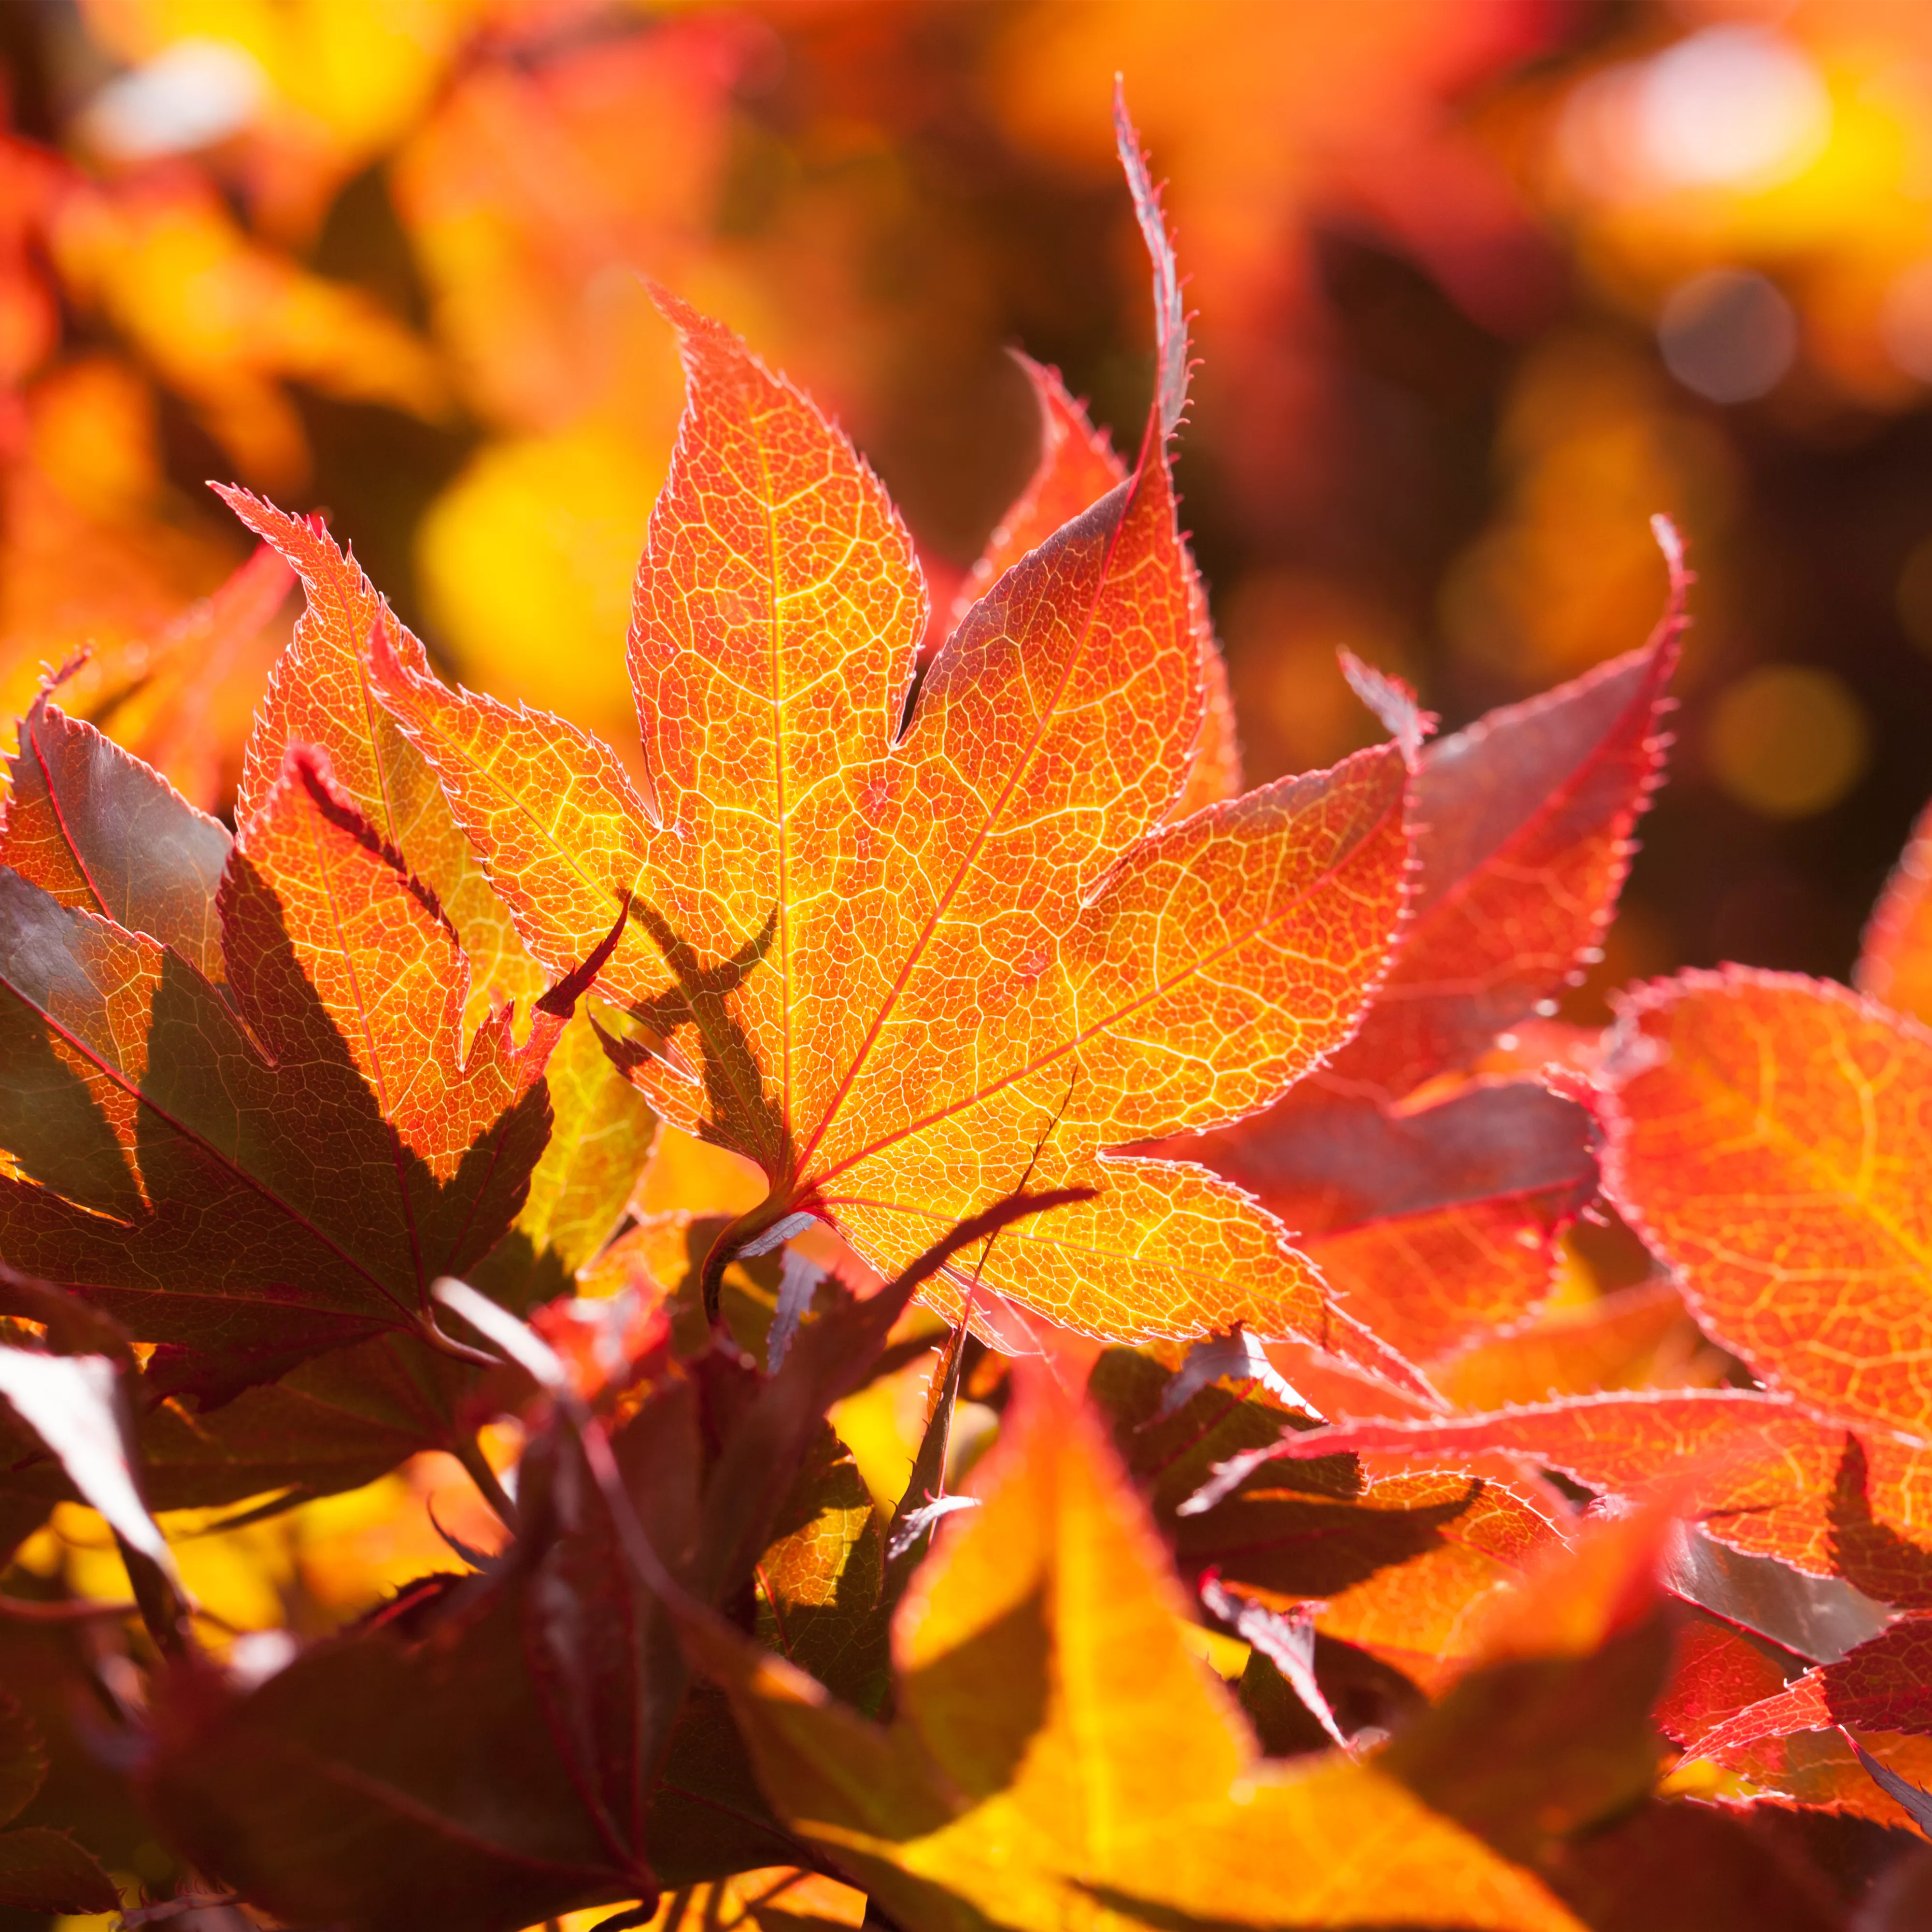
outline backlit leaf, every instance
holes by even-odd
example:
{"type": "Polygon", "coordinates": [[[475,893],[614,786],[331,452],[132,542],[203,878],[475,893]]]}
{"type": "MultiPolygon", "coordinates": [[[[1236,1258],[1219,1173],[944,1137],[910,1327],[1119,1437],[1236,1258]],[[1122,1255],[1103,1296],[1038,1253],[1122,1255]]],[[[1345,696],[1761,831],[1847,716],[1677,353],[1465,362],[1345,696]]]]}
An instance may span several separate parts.
{"type": "Polygon", "coordinates": [[[1480,1631],[1472,1665],[1437,1704],[1399,1730],[1380,1762],[1432,1806],[1456,1819],[1507,1855],[1532,1865],[1649,1793],[1660,1751],[1648,1709],[1664,1681],[1671,1646],[1660,1611],[1655,1575],[1670,1519],[1653,1512],[1589,1526],[1574,1546],[1548,1546],[1515,1588],[1497,1592],[1472,1613],[1480,1631]]]}
{"type": "Polygon", "coordinates": [[[1678,1631],[1668,1683],[1652,1714],[1660,1732],[1680,1745],[1694,1745],[1735,1714],[1775,1694],[1804,1669],[1804,1660],[1781,1646],[1714,1617],[1696,1614],[1678,1631]]]}
{"type": "MultiPolygon", "coordinates": [[[[1090,1390],[1114,1423],[1116,1448],[1147,1488],[1155,1514],[1188,1580],[1212,1574],[1238,1595],[1280,1609],[1312,1603],[1318,1632],[1364,1648],[1427,1688],[1445,1682],[1468,1662],[1474,1637],[1470,1607],[1517,1576],[1556,1538],[1551,1504],[1506,1460],[1478,1454],[1444,1472],[1417,1475],[1390,1460],[1372,1468],[1345,1454],[1267,1462],[1272,1442],[1306,1429],[1306,1419],[1220,1385],[1201,1391],[1168,1418],[1158,1414],[1166,1376],[1155,1363],[1124,1351],[1108,1351],[1096,1366],[1090,1390]],[[1246,1479],[1204,1514],[1189,1501],[1218,1466],[1250,1469],[1246,1479]]],[[[1306,1430],[1331,1440],[1336,1430],[1306,1430]]]]}
{"type": "Polygon", "coordinates": [[[1628,1219],[1673,1268],[1700,1323],[1765,1381],[1816,1412],[1922,1442],[1932,1442],[1932,1213],[1922,1180],[1932,1075],[1932,1034],[1832,983],[1732,968],[1686,974],[1628,997],[1611,1052],[1606,1181],[1628,1219]]]}
{"type": "Polygon", "coordinates": [[[1432,1361],[1473,1337],[1520,1321],[1549,1292],[1556,1237],[1597,1190],[1592,1126],[1583,1109],[1530,1082],[1474,1084],[1426,1108],[1392,1114],[1372,1098],[1340,1095],[1311,1080],[1268,1111],[1223,1130],[1164,1145],[1174,1156],[1186,1153],[1250,1191],[1294,1232],[1299,1246],[1316,1261],[1346,1310],[1414,1360],[1432,1361]]]}
{"type": "Polygon", "coordinates": [[[0,1348],[0,1394],[60,1462],[77,1490],[104,1517],[122,1540],[172,1574],[172,1558],[140,1494],[133,1468],[115,1364],[104,1356],[58,1356],[10,1346],[0,1348]]]}
{"type": "MultiPolygon", "coordinates": [[[[983,554],[968,572],[950,614],[949,630],[956,627],[1006,571],[1126,480],[1129,472],[1104,433],[1094,428],[1082,404],[1068,394],[1058,373],[1016,352],[1014,358],[1033,390],[1042,422],[1041,453],[1029,483],[997,526],[983,554]]],[[[1225,661],[1214,633],[1205,591],[1190,557],[1187,569],[1205,702],[1195,762],[1172,814],[1176,818],[1242,791],[1240,758],[1225,661]]]]}
{"type": "Polygon", "coordinates": [[[1802,1731],[1828,1731],[1840,1726],[1922,1734],[1932,1733],[1932,1624],[1920,1617],[1904,1618],[1842,1659],[1820,1666],[1734,1714],[1697,1737],[1696,1748],[1702,1754],[1718,1756],[1740,1746],[1802,1731]]]}
{"type": "Polygon", "coordinates": [[[1564,1396],[1646,1388],[1674,1390],[1713,1385],[1724,1378],[1729,1360],[1708,1344],[1688,1315],[1678,1290],[1666,1282],[1654,1280],[1579,1304],[1549,1308],[1531,1324],[1473,1344],[1448,1361],[1431,1365],[1431,1381],[1458,1408],[1490,1412],[1564,1396]]]}
{"type": "Polygon", "coordinates": [[[290,744],[316,745],[328,753],[337,782],[375,828],[435,895],[456,931],[471,964],[472,987],[464,1018],[472,1029],[482,1023],[498,997],[528,998],[541,989],[543,977],[518,940],[509,917],[457,826],[433,774],[374,698],[364,664],[370,632],[380,626],[407,637],[359,568],[331,538],[320,518],[290,517],[244,490],[224,488],[218,492],[244,524],[284,556],[303,581],[308,604],[274,669],[247,747],[236,817],[242,823],[254,814],[278,775],[290,744]]]}
{"type": "Polygon", "coordinates": [[[1672,532],[1664,548],[1672,579],[1666,610],[1646,644],[1538,698],[1493,712],[1424,752],[1416,805],[1420,879],[1402,944],[1359,1033],[1324,1071],[1324,1082],[1397,1098],[1442,1070],[1467,1065],[1501,1033],[1562,992],[1579,964],[1594,957],[1630,861],[1634,826],[1660,779],[1664,742],[1658,729],[1683,626],[1686,577],[1672,532]]]}
{"type": "Polygon", "coordinates": [[[769,1646],[860,1709],[875,1709],[884,1692],[889,1669],[880,1605],[884,1577],[885,1548],[868,1491],[850,1454],[826,1424],[814,1442],[757,1567],[759,1636],[769,1646]]]}
{"type": "Polygon", "coordinates": [[[9,764],[5,816],[0,824],[0,860],[58,899],[159,940],[217,984],[224,976],[215,895],[232,844],[226,828],[193,806],[151,770],[96,730],[68,716],[40,692],[20,722],[19,749],[9,764]]]}
{"type": "Polygon", "coordinates": [[[1246,1479],[1256,1459],[1354,1454],[1449,1471],[1470,1467],[1486,1454],[1502,1453],[1559,1472],[1591,1488],[1640,1499],[1675,1486],[1680,1511],[1732,1550],[1772,1557],[1817,1576],[1843,1575],[1870,1594],[1898,1604],[1925,1603],[1932,1586],[1932,1468],[1922,1453],[1876,1437],[1864,1442],[1772,1394],[1714,1388],[1682,1394],[1648,1391],[1593,1396],[1450,1420],[1359,1423],[1294,1436],[1225,1464],[1204,1495],[1246,1479]]]}
{"type": "Polygon", "coordinates": [[[1932,808],[1917,823],[1868,925],[1852,982],[1860,991],[1898,1010],[1932,1024],[1932,808]]]}
{"type": "MultiPolygon", "coordinates": [[[[19,1172],[0,1180],[0,1242],[20,1265],[79,1287],[140,1336],[187,1352],[160,1357],[161,1386],[226,1396],[322,1349],[422,1322],[429,1281],[487,1252],[518,1211],[549,1128],[542,1070],[567,1010],[538,1009],[527,1042],[517,1044],[506,1006],[464,1046],[465,961],[440,909],[340,790],[321,754],[294,747],[226,861],[217,898],[225,985],[218,988],[172,947],[0,871],[0,980],[5,986],[8,1094],[0,1132],[19,1172]]],[[[118,784],[135,776],[108,761],[118,784]]]]}
{"type": "Polygon", "coordinates": [[[687,1628],[687,1639],[730,1692],[763,1784],[782,1814],[899,1922],[928,1927],[1169,1924],[1338,1926],[1397,1923],[1569,1929],[1575,1922],[1537,1882],[1414,1800],[1377,1766],[1336,1756],[1282,1766],[1261,1761],[1232,1700],[1190,1654],[1178,1631],[1186,1609],[1151,1526],[1093,1426],[1031,1376],[977,1485],[983,1506],[962,1514],[928,1563],[896,1620],[897,1719],[883,1730],[830,1700],[818,1685],[714,1623],[687,1628]]]}
{"type": "MultiPolygon", "coordinates": [[[[1166,449],[1180,398],[1167,382],[1133,476],[1005,572],[932,660],[906,717],[926,600],[910,543],[876,481],[820,412],[721,327],[664,295],[686,356],[687,415],[638,578],[630,650],[649,782],[638,788],[609,749],[557,719],[443,687],[411,638],[373,626],[370,664],[381,700],[434,770],[532,953],[552,970],[630,904],[630,925],[601,982],[635,1019],[614,1052],[665,1116],[758,1162],[771,1190],[733,1244],[800,1211],[830,1220],[884,1271],[1016,1185],[1093,1189],[1082,1207],[1009,1231],[980,1264],[986,1286],[1072,1327],[1111,1336],[1191,1335],[1238,1320],[1400,1367],[1324,1300],[1318,1278],[1247,1196],[1198,1168],[1104,1155],[1121,1144],[1226,1119],[1268,1102],[1346,1036],[1385,954],[1403,894],[1406,762],[1394,745],[1167,824],[1195,764],[1205,712],[1196,590],[1175,522],[1166,449]]],[[[935,1284],[934,1302],[956,1313],[958,1282],[935,1284]]],[[[1174,272],[1156,229],[1157,281],[1174,272]]]]}

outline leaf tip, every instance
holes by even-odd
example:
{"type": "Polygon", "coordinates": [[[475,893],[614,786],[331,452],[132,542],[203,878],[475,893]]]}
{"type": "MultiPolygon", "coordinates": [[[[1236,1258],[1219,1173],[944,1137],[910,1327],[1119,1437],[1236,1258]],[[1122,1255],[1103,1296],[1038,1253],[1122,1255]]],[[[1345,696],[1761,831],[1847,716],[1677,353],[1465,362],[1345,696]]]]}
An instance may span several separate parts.
{"type": "Polygon", "coordinates": [[[1338,656],[1345,677],[1357,695],[1396,740],[1406,759],[1412,764],[1419,754],[1421,746],[1437,724],[1436,714],[1421,710],[1414,692],[1403,680],[1370,666],[1345,646],[1339,648],[1338,656]]]}
{"type": "Polygon", "coordinates": [[[1154,411],[1162,440],[1174,434],[1185,408],[1190,370],[1186,316],[1175,256],[1166,226],[1159,190],[1154,183],[1144,150],[1126,106],[1124,75],[1115,73],[1113,116],[1118,152],[1153,267],[1156,320],[1157,368],[1154,411]]]}

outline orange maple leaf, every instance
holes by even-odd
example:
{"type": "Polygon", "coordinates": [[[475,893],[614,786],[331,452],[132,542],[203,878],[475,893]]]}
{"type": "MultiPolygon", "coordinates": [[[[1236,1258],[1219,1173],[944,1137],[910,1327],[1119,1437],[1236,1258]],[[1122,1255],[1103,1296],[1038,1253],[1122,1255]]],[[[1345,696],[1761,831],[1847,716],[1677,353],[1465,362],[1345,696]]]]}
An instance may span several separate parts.
{"type": "MultiPolygon", "coordinates": [[[[1161,373],[1141,458],[1131,476],[1003,572],[914,682],[927,599],[910,543],[878,481],[813,405],[720,326],[661,293],[681,340],[689,386],[685,419],[636,584],[629,652],[649,782],[638,788],[609,748],[556,718],[443,686],[412,640],[375,626],[369,656],[376,693],[432,767],[538,960],[579,959],[627,903],[634,915],[601,982],[640,1028],[612,1051],[668,1118],[758,1162],[770,1195],[719,1242],[715,1262],[823,1218],[884,1268],[1018,1184],[1094,1190],[1082,1204],[1004,1234],[979,1270],[988,1289],[1090,1334],[1184,1336],[1241,1322],[1392,1365],[1385,1350],[1327,1303],[1319,1276],[1245,1192],[1194,1166],[1107,1152],[1139,1139],[1230,1120],[1267,1104],[1346,1039],[1385,959],[1403,901],[1412,729],[1336,766],[1174,818],[1198,758],[1208,713],[1198,589],[1176,520],[1166,449],[1185,400],[1186,340],[1174,269],[1143,162],[1123,116],[1122,152],[1155,260],[1161,373]]],[[[967,1291],[956,1274],[934,1296],[956,1314],[967,1291]]]]}
{"type": "Polygon", "coordinates": [[[1867,926],[1852,982],[1863,992],[1922,1020],[1932,1023],[1932,806],[1922,814],[1867,926]]]}
{"type": "Polygon", "coordinates": [[[1932,1447],[1932,1232],[1922,1178],[1932,1082],[1932,1032],[1831,982],[1732,968],[1684,974],[1628,996],[1606,1062],[1616,1090],[1606,1100],[1606,1187],[1649,1244],[1675,1268],[1700,1323],[1770,1384],[1811,1411],[1918,1445],[1932,1447]]]}

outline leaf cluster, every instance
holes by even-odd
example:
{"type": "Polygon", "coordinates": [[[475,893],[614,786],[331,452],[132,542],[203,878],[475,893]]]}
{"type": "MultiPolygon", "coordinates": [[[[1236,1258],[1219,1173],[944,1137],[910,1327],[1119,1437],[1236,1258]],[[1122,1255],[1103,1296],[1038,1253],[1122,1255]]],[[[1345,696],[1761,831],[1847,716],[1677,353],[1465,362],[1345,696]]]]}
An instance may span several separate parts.
{"type": "Polygon", "coordinates": [[[640,737],[623,754],[566,722],[449,685],[320,523],[224,493],[308,598],[256,717],[232,831],[43,688],[19,723],[0,835],[0,1534],[20,1550],[60,1505],[89,1504],[116,1537],[133,1601],[76,1600],[16,1571],[0,1606],[0,1907],[385,1932],[598,1923],[1037,1928],[1840,1927],[1854,1856],[1932,1816],[1932,1234],[1921,1177],[1931,1088],[1932,868],[1916,844],[1874,923],[1857,991],[1730,968],[1632,990],[1607,1034],[1556,1016],[1601,944],[1664,751],[1688,574],[1666,525],[1667,604],[1650,640],[1581,680],[1443,739],[1394,681],[1350,667],[1389,737],[1334,768],[1244,791],[1222,668],[1168,470],[1188,376],[1185,315],[1156,196],[1123,113],[1120,154],[1156,270],[1156,394],[1131,465],[1036,366],[1042,457],[946,622],[886,494],[834,424],[728,331],[663,292],[688,385],[681,440],[640,564],[628,647],[640,737]],[[471,1472],[501,1532],[340,1628],[238,1636],[206,1614],[155,1510],[289,1511],[440,1450],[471,1472]],[[925,1376],[923,1415],[884,1498],[856,1442],[856,1403],[925,1376]],[[704,1149],[760,1177],[735,1216],[677,1190],[704,1149]],[[139,1907],[62,1822],[159,1853],[139,1907]],[[523,1445],[511,1469],[478,1433],[508,1418],[523,1445]]]}

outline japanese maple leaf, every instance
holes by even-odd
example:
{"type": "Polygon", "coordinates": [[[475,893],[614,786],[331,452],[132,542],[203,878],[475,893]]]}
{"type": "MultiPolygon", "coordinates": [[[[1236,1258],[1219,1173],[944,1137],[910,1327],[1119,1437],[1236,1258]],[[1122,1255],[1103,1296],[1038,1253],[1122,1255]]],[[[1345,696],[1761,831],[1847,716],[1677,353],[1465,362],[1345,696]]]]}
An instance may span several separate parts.
{"type": "Polygon", "coordinates": [[[1903,1618],[1849,1653],[1740,1710],[1697,1738],[1699,1754],[1716,1755],[1739,1746],[1807,1730],[1832,1730],[1841,1725],[1923,1735],[1932,1732],[1932,1620],[1922,1616],[1903,1618]]]}
{"type": "Polygon", "coordinates": [[[1177,1387],[1145,1354],[1116,1348],[1102,1355],[1088,1391],[1106,1415],[1126,1468],[1144,1484],[1154,1520],[1186,1580],[1198,1585],[1210,1579],[1232,1598],[1279,1610],[1305,1605],[1317,1630],[1373,1654],[1431,1694],[1468,1661],[1473,1607],[1510,1582],[1558,1535],[1558,1511],[1500,1457],[1470,1457],[1466,1469],[1421,1474],[1335,1456],[1263,1468],[1208,1514],[1184,1511],[1188,1500],[1215,1467],[1264,1448],[1301,1421],[1258,1400],[1241,1400],[1226,1382],[1200,1390],[1168,1412],[1177,1387]]]}
{"type": "MultiPolygon", "coordinates": [[[[1166,449],[1184,401],[1186,343],[1174,268],[1142,163],[1123,117],[1122,150],[1156,262],[1160,370],[1152,418],[1132,475],[1004,571],[914,682],[927,599],[910,542],[878,482],[819,412],[724,330],[666,294],[688,373],[687,411],[637,580],[629,649],[647,780],[636,786],[610,749],[559,720],[442,686],[412,643],[374,627],[370,659],[377,694],[430,765],[538,960],[581,959],[625,904],[633,916],[600,981],[640,1028],[614,1050],[665,1115],[758,1162],[770,1192],[719,1242],[715,1259],[821,1217],[889,1270],[976,1208],[1018,1186],[1091,1188],[1092,1199],[1003,1234],[980,1269],[987,1287],[1090,1333],[1186,1335],[1239,1322],[1382,1359],[1379,1348],[1326,1304],[1319,1276],[1248,1196],[1197,1168],[1106,1150],[1261,1107],[1346,1038],[1386,955],[1403,898],[1408,754],[1402,741],[1175,820],[1206,716],[1198,590],[1178,530],[1166,449]]],[[[950,1312],[964,1299],[958,1277],[934,1286],[950,1312]]]]}
{"type": "Polygon", "coordinates": [[[159,776],[42,698],[24,722],[0,847],[0,1142],[10,1157],[0,1184],[0,1250],[16,1266],[79,1291],[141,1338],[165,1345],[149,1370],[157,1386],[220,1400],[310,1355],[392,1328],[429,1332],[428,1286],[484,1256],[517,1216],[550,1129],[543,1070],[578,987],[574,982],[538,1003],[526,1041],[518,1044],[506,1003],[464,1044],[467,964],[441,910],[335,783],[324,753],[295,744],[237,840],[187,804],[159,776]]]}
{"type": "Polygon", "coordinates": [[[1453,1418],[1357,1421],[1300,1433],[1230,1456],[1181,1510],[1197,1514],[1255,1478],[1256,1470],[1270,1460],[1351,1454],[1433,1470],[1474,1470],[1498,1454],[1562,1474],[1590,1488],[1638,1502],[1668,1494],[1685,1518],[1700,1522],[1716,1540],[1744,1554],[1769,1557],[1815,1576],[1842,1575],[1870,1594],[1898,1604],[1932,1604],[1932,1554],[1922,1528],[1932,1497],[1932,1464],[1922,1452],[1876,1433],[1865,1442],[1773,1393],[1727,1388],[1594,1394],[1453,1418]]]}
{"type": "Polygon", "coordinates": [[[1549,1293],[1557,1238],[1598,1191],[1590,1120],[1583,1108],[1529,1080],[1469,1082],[1433,1105],[1393,1112],[1372,1096],[1299,1089],[1287,1103],[1226,1132],[1204,1137],[1199,1158],[1250,1190],[1294,1232],[1349,1311],[1413,1361],[1432,1363],[1469,1340],[1519,1321],[1549,1293]]]}
{"type": "MultiPolygon", "coordinates": [[[[1013,357],[1034,392],[1041,425],[1041,447],[1035,470],[989,538],[985,550],[970,569],[950,613],[955,628],[1007,571],[1055,535],[1061,527],[1129,480],[1130,473],[1106,435],[1092,424],[1083,405],[1068,394],[1058,372],[1016,351],[1013,357]]],[[[1240,755],[1225,660],[1214,632],[1205,590],[1190,556],[1184,556],[1203,689],[1203,722],[1192,766],[1171,815],[1182,818],[1202,806],[1233,797],[1242,791],[1240,755]]]]}
{"type": "Polygon", "coordinates": [[[1830,982],[1732,968],[1687,973],[1628,995],[1606,1059],[1606,1185],[1628,1220],[1675,1270],[1699,1322],[1765,1381],[1814,1414],[1932,1450],[1932,1220],[1923,1180],[1932,1078],[1932,1034],[1924,1025],[1830,982]]]}
{"type": "Polygon", "coordinates": [[[686,1640],[694,1660],[725,1686],[764,1790],[786,1822],[900,1923],[962,1931],[988,1924],[1054,1932],[1066,1925],[1449,1924],[1503,1932],[1574,1932],[1577,1922],[1535,1878],[1414,1792],[1390,1767],[1334,1754],[1284,1764],[1264,1762],[1229,1694],[1190,1653],[1180,1628],[1189,1611],[1152,1522],[1094,1424],[1039,1374],[1022,1374],[998,1448],[974,1480],[980,1506],[962,1513],[917,1577],[892,1629],[898,1691],[891,1726],[875,1726],[720,1621],[687,1619],[686,1640]]]}
{"type": "Polygon", "coordinates": [[[1673,532],[1659,522],[1670,586],[1664,616],[1644,646],[1526,703],[1493,711],[1423,752],[1416,783],[1417,879],[1401,942],[1355,1036],[1277,1105],[1226,1127],[1146,1150],[1202,1162],[1256,1196],[1297,1234],[1346,1310],[1411,1359],[1431,1364],[1488,1330],[1522,1318],[1546,1298],[1555,1272],[1556,1238],[1596,1191],[1589,1124],[1581,1110],[1527,1082],[1473,1085],[1418,1105],[1423,1084],[1470,1072],[1504,1030],[1542,1011],[1598,952],[1633,850],[1633,828],[1659,779],[1664,743],[1658,727],[1678,650],[1688,578],[1673,532]]]}
{"type": "MultiPolygon", "coordinates": [[[[455,933],[470,970],[463,1020],[466,1035],[485,1022],[505,998],[532,1001],[543,992],[546,977],[519,940],[508,914],[453,818],[434,776],[370,692],[362,646],[372,624],[400,627],[354,560],[334,542],[320,517],[290,517],[242,490],[224,487],[217,494],[301,578],[307,605],[273,671],[246,746],[236,815],[246,823],[275,780],[290,744],[306,743],[327,753],[334,779],[375,831],[433,893],[455,933]]],[[[650,1106],[610,1066],[588,1011],[580,1011],[562,1032],[545,1070],[554,1128],[512,1236],[493,1252],[481,1285],[513,1303],[564,1292],[569,1276],[616,1227],[657,1130],[650,1106]]]]}
{"type": "Polygon", "coordinates": [[[1852,980],[1861,992],[1932,1024],[1932,806],[1922,814],[1867,927],[1852,980]]]}

